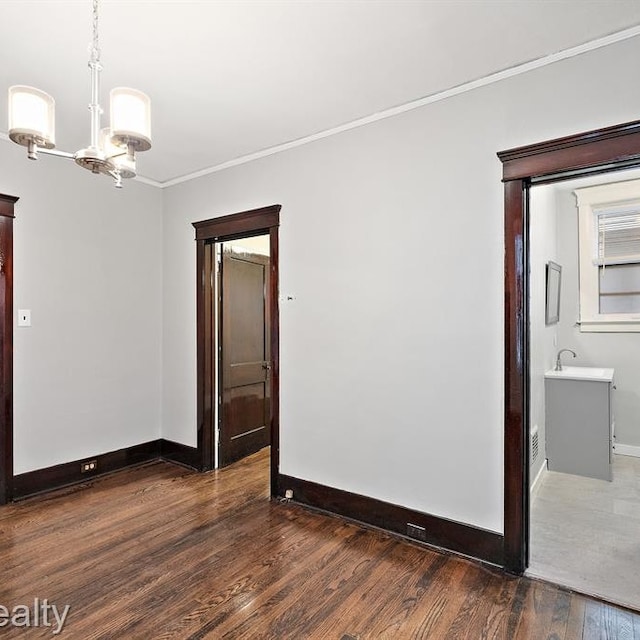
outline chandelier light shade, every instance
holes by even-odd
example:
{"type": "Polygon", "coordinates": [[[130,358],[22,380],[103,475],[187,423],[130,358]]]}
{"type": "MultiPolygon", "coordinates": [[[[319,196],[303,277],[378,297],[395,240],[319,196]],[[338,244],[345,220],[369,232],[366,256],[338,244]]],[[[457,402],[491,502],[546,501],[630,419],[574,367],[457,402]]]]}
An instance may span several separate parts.
{"type": "Polygon", "coordinates": [[[118,145],[114,143],[111,133],[111,129],[107,127],[101,130],[101,147],[104,151],[106,157],[111,159],[113,163],[120,173],[121,178],[128,179],[136,176],[136,164],[134,154],[129,154],[127,146],[118,145]]]}
{"type": "Polygon", "coordinates": [[[111,134],[113,141],[118,144],[132,145],[136,151],[147,151],[151,146],[150,100],[148,96],[140,91],[124,87],[120,87],[110,90],[110,112],[111,134]]]}
{"type": "Polygon", "coordinates": [[[112,89],[110,99],[110,128],[102,129],[100,124],[102,109],[99,103],[101,62],[98,41],[98,0],[93,0],[93,39],[90,45],[89,65],[91,77],[91,100],[89,104],[91,135],[89,146],[73,153],[54,150],[55,144],[54,99],[46,93],[32,87],[20,85],[10,87],[8,96],[9,136],[11,140],[28,148],[28,157],[34,160],[38,159],[38,152],[72,159],[80,166],[96,174],[104,174],[113,177],[116,187],[122,187],[122,179],[136,177],[136,152],[143,152],[151,149],[150,101],[147,95],[137,90],[123,87],[112,89]]]}
{"type": "Polygon", "coordinates": [[[17,85],[9,87],[8,120],[9,138],[18,144],[28,147],[31,141],[43,148],[52,149],[55,145],[55,121],[54,117],[55,107],[55,100],[46,93],[30,86],[17,85]]]}

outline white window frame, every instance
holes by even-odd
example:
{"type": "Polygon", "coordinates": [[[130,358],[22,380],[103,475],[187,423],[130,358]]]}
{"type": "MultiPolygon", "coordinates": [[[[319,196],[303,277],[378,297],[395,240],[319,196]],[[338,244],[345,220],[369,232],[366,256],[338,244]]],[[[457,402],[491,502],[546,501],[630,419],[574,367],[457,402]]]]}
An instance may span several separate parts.
{"type": "Polygon", "coordinates": [[[577,201],[579,224],[579,279],[580,283],[579,306],[579,324],[582,332],[640,332],[640,314],[599,314],[599,273],[597,216],[629,209],[636,206],[640,211],[640,180],[634,180],[582,188],[573,191],[577,201]]]}

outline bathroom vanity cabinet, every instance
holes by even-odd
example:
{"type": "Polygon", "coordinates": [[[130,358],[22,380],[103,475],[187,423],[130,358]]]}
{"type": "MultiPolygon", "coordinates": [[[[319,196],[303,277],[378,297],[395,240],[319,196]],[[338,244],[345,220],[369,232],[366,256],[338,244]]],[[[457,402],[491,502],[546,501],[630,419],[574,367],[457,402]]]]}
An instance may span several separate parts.
{"type": "Polygon", "coordinates": [[[611,481],[612,446],[614,424],[612,407],[613,369],[599,369],[588,367],[564,367],[563,371],[550,371],[545,374],[545,393],[546,447],[549,470],[579,475],[611,481]]]}

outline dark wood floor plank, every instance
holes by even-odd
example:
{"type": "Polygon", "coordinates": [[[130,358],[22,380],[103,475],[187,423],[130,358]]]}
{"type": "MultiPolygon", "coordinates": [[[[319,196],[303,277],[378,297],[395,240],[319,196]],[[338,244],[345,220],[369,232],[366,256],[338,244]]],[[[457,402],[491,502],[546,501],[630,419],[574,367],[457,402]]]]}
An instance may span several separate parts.
{"type": "Polygon", "coordinates": [[[479,570],[475,572],[476,579],[472,588],[465,589],[466,597],[455,619],[450,626],[444,640],[464,640],[472,637],[477,636],[479,630],[473,626],[474,619],[478,619],[476,613],[478,608],[482,609],[482,614],[486,615],[488,607],[490,606],[490,599],[496,586],[492,574],[479,570]]]}
{"type": "Polygon", "coordinates": [[[228,637],[239,639],[261,637],[283,637],[286,633],[285,622],[289,621],[292,628],[297,628],[302,637],[308,636],[306,617],[312,617],[317,607],[321,606],[330,611],[332,597],[338,587],[353,579],[379,560],[377,555],[384,554],[393,542],[388,538],[360,530],[327,549],[321,549],[306,561],[303,566],[297,567],[268,588],[243,610],[242,620],[236,615],[217,630],[221,638],[228,637]],[[299,597],[310,592],[318,593],[319,597],[309,599],[299,597]]]}
{"type": "Polygon", "coordinates": [[[364,628],[369,637],[382,637],[399,628],[411,613],[433,577],[446,562],[445,555],[425,550],[416,562],[415,550],[412,545],[398,542],[379,566],[377,571],[370,573],[357,590],[350,593],[335,611],[333,616],[318,620],[316,631],[319,636],[332,637],[352,636],[364,638],[364,628]],[[406,571],[407,563],[414,563],[411,572],[406,571]],[[396,594],[401,594],[403,598],[397,598],[396,594]]]}
{"type": "Polygon", "coordinates": [[[570,593],[561,591],[556,596],[552,617],[551,624],[547,633],[547,640],[557,640],[565,638],[570,614],[572,597],[570,593]]]}
{"type": "Polygon", "coordinates": [[[255,557],[251,557],[248,563],[227,573],[229,577],[221,584],[212,585],[210,581],[203,581],[206,590],[197,597],[199,605],[196,616],[191,615],[179,625],[182,633],[187,635],[176,636],[174,629],[168,637],[204,637],[210,629],[214,629],[221,635],[225,623],[232,617],[236,625],[246,617],[250,616],[260,604],[256,599],[276,590],[283,580],[284,576],[294,582],[296,574],[305,570],[309,563],[322,558],[336,548],[335,539],[358,535],[358,531],[353,526],[335,522],[323,523],[329,525],[324,545],[317,539],[311,545],[308,537],[299,541],[304,544],[298,544],[288,536],[282,535],[288,540],[273,552],[268,548],[262,547],[255,557]],[[240,610],[244,612],[242,616],[236,613],[240,610]]]}
{"type": "MultiPolygon", "coordinates": [[[[328,632],[321,627],[326,620],[339,620],[350,629],[354,626],[350,621],[351,609],[345,607],[345,602],[350,602],[358,610],[377,610],[383,615],[381,609],[386,602],[374,599],[374,587],[380,585],[387,594],[388,603],[398,591],[404,591],[405,584],[411,577],[402,569],[410,559],[408,546],[377,532],[372,532],[379,536],[383,548],[379,550],[367,549],[363,552],[353,556],[354,567],[351,575],[343,573],[341,577],[324,589],[322,600],[317,600],[311,609],[303,603],[298,603],[296,608],[299,616],[304,616],[303,632],[320,636],[328,632]]],[[[284,616],[267,630],[275,637],[285,629],[288,616],[284,616]]],[[[341,631],[340,636],[353,634],[341,631]]]]}
{"type": "Polygon", "coordinates": [[[508,626],[512,602],[520,579],[494,572],[487,587],[483,593],[482,602],[475,610],[470,623],[471,628],[480,629],[481,637],[489,639],[508,637],[506,631],[508,626]]]}
{"type": "Polygon", "coordinates": [[[582,639],[586,612],[586,605],[589,600],[578,595],[571,596],[570,608],[567,621],[565,636],[566,640],[582,639]]]}
{"type": "Polygon", "coordinates": [[[449,628],[457,617],[458,613],[464,602],[466,589],[476,582],[478,575],[472,565],[466,561],[454,558],[448,558],[446,563],[421,595],[414,609],[404,623],[398,627],[396,637],[401,638],[405,637],[417,640],[426,640],[436,637],[445,637],[449,628]]]}
{"type": "MultiPolygon", "coordinates": [[[[505,575],[498,570],[297,506],[268,501],[269,451],[265,450],[220,471],[200,474],[163,462],[151,463],[67,489],[0,508],[0,606],[30,605],[36,596],[61,606],[72,606],[62,638],[89,640],[178,640],[202,638],[244,640],[377,640],[382,638],[426,640],[640,640],[640,617],[635,613],[601,603],[542,582],[505,575]]],[[[51,638],[51,629],[24,628],[2,627],[2,639],[51,638]]]]}
{"type": "Polygon", "coordinates": [[[509,606],[509,611],[505,621],[505,637],[511,639],[517,637],[519,627],[522,621],[522,617],[526,601],[532,586],[532,582],[518,577],[515,590],[509,606]]]}
{"type": "MultiPolygon", "coordinates": [[[[526,595],[520,621],[515,637],[519,640],[530,640],[547,638],[551,625],[557,597],[560,589],[539,581],[532,581],[526,595]]],[[[520,579],[524,581],[525,577],[520,579]]]]}

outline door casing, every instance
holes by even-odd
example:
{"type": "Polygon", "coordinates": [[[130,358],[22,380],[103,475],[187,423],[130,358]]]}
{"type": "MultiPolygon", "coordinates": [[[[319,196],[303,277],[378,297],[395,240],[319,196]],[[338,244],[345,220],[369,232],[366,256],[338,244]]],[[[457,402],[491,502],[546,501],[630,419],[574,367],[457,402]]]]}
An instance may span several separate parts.
{"type": "Polygon", "coordinates": [[[5,504],[13,498],[13,230],[14,206],[18,198],[0,193],[0,359],[0,504],[5,504]]]}
{"type": "Polygon", "coordinates": [[[211,470],[214,465],[215,427],[215,408],[218,401],[218,383],[215,372],[214,336],[218,330],[215,314],[213,310],[213,283],[205,277],[213,272],[212,252],[207,250],[207,244],[260,235],[269,234],[270,258],[270,345],[271,349],[270,414],[271,450],[270,488],[272,497],[277,496],[277,482],[279,470],[279,315],[278,292],[278,230],[281,205],[276,204],[269,206],[193,223],[195,229],[197,289],[197,441],[202,470],[211,470]]]}
{"type": "Polygon", "coordinates": [[[626,168],[640,167],[640,121],[632,122],[499,152],[498,156],[503,164],[505,261],[504,278],[505,322],[504,357],[504,565],[507,570],[520,574],[527,568],[529,557],[529,343],[529,190],[532,185],[552,183],[565,179],[605,173],[626,168]]]}

